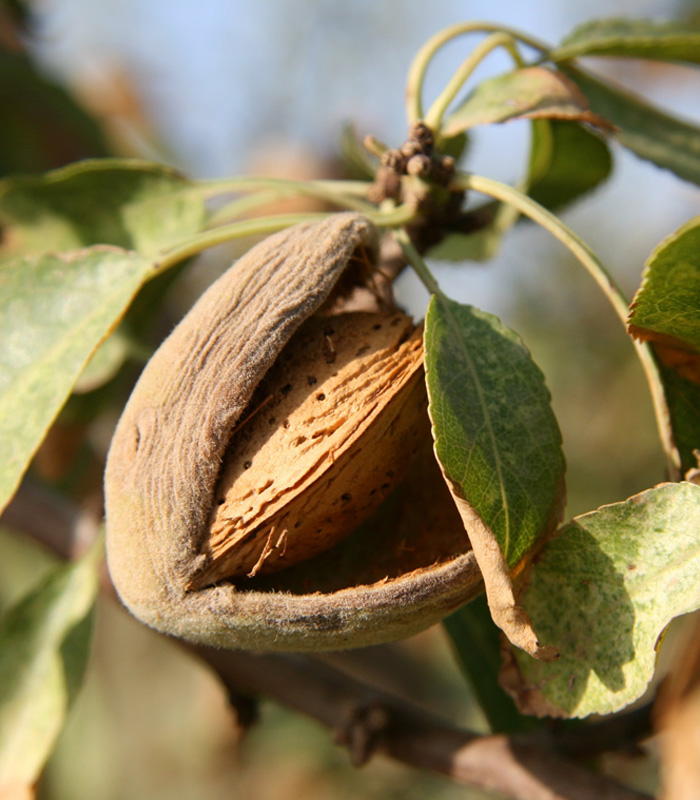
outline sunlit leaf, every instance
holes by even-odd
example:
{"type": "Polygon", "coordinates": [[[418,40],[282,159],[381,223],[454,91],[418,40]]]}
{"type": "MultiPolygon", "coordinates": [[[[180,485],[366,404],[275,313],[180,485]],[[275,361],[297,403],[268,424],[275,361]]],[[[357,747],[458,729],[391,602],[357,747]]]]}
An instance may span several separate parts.
{"type": "Polygon", "coordinates": [[[482,573],[491,616],[512,642],[536,658],[557,658],[556,648],[547,642],[543,645],[522,608],[516,602],[509,571],[560,519],[564,489],[564,461],[561,449],[561,437],[542,375],[519,338],[495,317],[435,293],[429,303],[425,325],[425,366],[435,451],[482,573]]]}
{"type": "Polygon", "coordinates": [[[528,194],[539,203],[550,210],[558,209],[591,191],[608,177],[613,167],[609,148],[603,138],[592,130],[574,122],[555,120],[534,120],[528,194]]]}
{"type": "Polygon", "coordinates": [[[160,165],[130,160],[107,159],[85,161],[36,177],[8,178],[0,182],[0,225],[3,229],[2,255],[7,256],[49,251],[68,251],[95,244],[109,244],[150,256],[167,246],[183,240],[201,229],[205,210],[201,195],[188,180],[175,171],[160,165]]]}
{"type": "Polygon", "coordinates": [[[446,121],[441,133],[446,138],[480,124],[499,123],[518,118],[538,119],[543,118],[585,121],[595,124],[607,124],[589,110],[588,103],[575,84],[559,72],[543,67],[528,67],[483,81],[446,121]]]}
{"type": "Polygon", "coordinates": [[[590,21],[578,27],[562,41],[561,45],[548,55],[551,60],[560,61],[576,57],[591,55],[620,56],[670,61],[683,61],[693,63],[700,63],[700,30],[685,22],[655,22],[651,20],[620,18],[590,21]]]}
{"type": "Polygon", "coordinates": [[[426,375],[436,452],[448,478],[457,483],[462,493],[495,534],[509,564],[515,565],[542,534],[555,523],[560,507],[564,465],[559,428],[550,406],[550,397],[541,373],[518,336],[503,326],[495,316],[435,294],[430,301],[426,317],[426,375]]]}
{"type": "Polygon", "coordinates": [[[32,784],[38,777],[63,726],[67,712],[81,683],[89,652],[92,623],[92,614],[98,583],[98,566],[102,552],[102,547],[95,547],[83,559],[69,566],[61,566],[41,581],[40,585],[8,610],[0,620],[0,796],[11,788],[32,784]]]}
{"type": "Polygon", "coordinates": [[[591,74],[564,64],[562,69],[579,87],[586,96],[592,110],[607,119],[619,129],[617,136],[620,142],[639,156],[663,168],[670,170],[683,179],[700,184],[700,128],[663,111],[648,103],[640,97],[620,87],[592,76],[591,74]]]}
{"type": "Polygon", "coordinates": [[[638,339],[654,342],[659,358],[666,364],[675,368],[683,375],[700,383],[700,216],[688,222],[657,246],[646,263],[641,284],[630,307],[628,326],[630,333],[638,339]]]}
{"type": "Polygon", "coordinates": [[[113,329],[135,294],[151,272],[151,263],[138,255],[115,248],[99,246],[64,254],[28,256],[11,260],[0,266],[0,339],[4,343],[0,352],[0,507],[4,507],[14,492],[30,460],[93,352],[113,329]]]}
{"type": "Polygon", "coordinates": [[[522,707],[528,712],[582,717],[594,713],[609,714],[624,707],[642,695],[654,674],[659,637],[672,619],[700,607],[700,486],[689,483],[666,484],[576,518],[566,524],[540,554],[532,570],[531,583],[522,600],[540,635],[556,641],[562,655],[558,662],[547,664],[528,659],[513,651],[522,677],[519,685],[511,683],[511,689],[519,690],[522,707]]]}

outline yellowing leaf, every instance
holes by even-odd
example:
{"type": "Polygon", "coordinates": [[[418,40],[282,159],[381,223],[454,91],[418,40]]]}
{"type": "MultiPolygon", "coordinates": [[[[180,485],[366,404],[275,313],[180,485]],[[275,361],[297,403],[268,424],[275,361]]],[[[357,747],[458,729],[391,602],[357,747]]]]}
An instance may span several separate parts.
{"type": "Polygon", "coordinates": [[[663,485],[571,520],[545,547],[533,567],[530,586],[521,601],[541,636],[556,642],[562,655],[558,663],[546,664],[528,659],[513,651],[520,675],[517,681],[512,673],[508,682],[525,712],[579,717],[616,712],[642,695],[654,674],[658,639],[672,619],[700,607],[700,486],[689,483],[663,485]]]}
{"type": "Polygon", "coordinates": [[[154,256],[160,249],[185,239],[200,230],[204,220],[204,204],[193,185],[176,171],[161,165],[133,160],[104,159],[84,161],[38,176],[8,178],[0,182],[0,224],[3,230],[2,255],[9,256],[48,251],[68,251],[95,244],[108,244],[154,256]]]}
{"type": "Polygon", "coordinates": [[[13,259],[0,266],[0,340],[4,343],[0,352],[0,509],[11,498],[29,462],[85,365],[101,341],[107,337],[151,271],[151,263],[138,255],[115,248],[97,246],[60,255],[44,254],[13,259]]]}
{"type": "Polygon", "coordinates": [[[538,119],[542,118],[584,121],[606,128],[611,127],[604,119],[590,111],[586,98],[572,81],[568,80],[561,72],[542,67],[526,67],[482,82],[446,121],[441,132],[442,137],[448,138],[479,124],[499,123],[518,118],[538,119]]]}

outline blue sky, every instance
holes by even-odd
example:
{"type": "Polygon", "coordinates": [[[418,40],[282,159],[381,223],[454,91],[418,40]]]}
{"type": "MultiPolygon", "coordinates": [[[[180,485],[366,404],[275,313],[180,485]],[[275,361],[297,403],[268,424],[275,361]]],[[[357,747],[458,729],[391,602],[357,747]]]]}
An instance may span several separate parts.
{"type": "MultiPolygon", "coordinates": [[[[45,0],[37,6],[42,16],[38,49],[43,61],[70,83],[115,67],[124,72],[151,116],[171,162],[195,176],[220,176],[246,172],[267,145],[282,141],[324,154],[333,152],[342,120],[353,119],[361,135],[370,131],[390,144],[400,143],[406,134],[403,101],[406,71],[416,50],[431,34],[454,22],[470,19],[501,21],[556,43],[576,25],[591,18],[624,15],[670,18],[680,5],[672,0],[544,0],[489,2],[478,0],[396,1],[275,0],[45,0]]],[[[566,213],[568,222],[617,270],[632,291],[650,248],[686,220],[698,212],[697,190],[615,148],[617,176],[596,194],[594,203],[582,203],[566,213]]],[[[545,260],[557,245],[527,227],[514,233],[489,271],[442,268],[458,299],[467,298],[498,311],[504,272],[523,271],[523,252],[529,253],[529,262],[545,260]]],[[[524,124],[491,127],[474,137],[468,168],[502,180],[514,181],[522,171],[526,145],[524,124]]],[[[628,69],[618,76],[660,101],[686,112],[697,107],[697,76],[641,73],[628,69]]],[[[425,89],[430,100],[443,86],[476,39],[461,38],[444,49],[430,71],[425,89]]],[[[510,68],[506,58],[495,52],[479,74],[510,68]]]]}

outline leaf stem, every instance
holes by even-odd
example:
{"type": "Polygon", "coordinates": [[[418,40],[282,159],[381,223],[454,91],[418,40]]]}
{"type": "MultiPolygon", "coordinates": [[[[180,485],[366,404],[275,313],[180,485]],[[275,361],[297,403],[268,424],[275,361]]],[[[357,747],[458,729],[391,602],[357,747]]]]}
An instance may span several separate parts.
{"type": "Polygon", "coordinates": [[[420,254],[411,241],[407,233],[402,227],[393,231],[393,235],[401,247],[406,258],[430,294],[436,294],[445,297],[434,277],[420,254]]]}
{"type": "MultiPolygon", "coordinates": [[[[177,245],[164,251],[154,264],[154,275],[208,248],[244,237],[274,232],[299,223],[325,218],[329,215],[326,211],[319,213],[304,213],[270,216],[235,222],[205,231],[192,237],[177,245]]],[[[411,221],[417,213],[412,206],[405,204],[385,211],[377,211],[375,207],[366,216],[378,227],[391,227],[403,225],[411,221]]]]}
{"type": "Polygon", "coordinates": [[[339,193],[365,196],[370,185],[369,181],[357,180],[337,180],[323,179],[307,181],[298,181],[289,179],[253,176],[237,177],[197,181],[196,185],[204,191],[205,196],[212,197],[227,193],[255,191],[268,188],[295,189],[312,192],[328,192],[334,196],[339,193]]]}
{"type": "Polygon", "coordinates": [[[452,25],[437,33],[426,42],[417,53],[409,69],[407,79],[405,99],[407,118],[410,123],[423,119],[422,93],[425,74],[430,63],[435,55],[447,42],[459,36],[475,32],[492,33],[505,33],[513,39],[542,52],[546,52],[550,49],[548,45],[516,29],[497,23],[492,23],[481,21],[472,21],[452,25]]]}
{"type": "Polygon", "coordinates": [[[512,56],[517,66],[522,67],[524,62],[511,35],[503,32],[498,32],[490,35],[473,50],[455,73],[445,88],[433,103],[425,117],[425,124],[435,132],[439,132],[445,113],[457,94],[484,58],[491,52],[499,47],[505,47],[512,56]]]}
{"type": "Polygon", "coordinates": [[[206,199],[229,193],[242,193],[266,191],[268,196],[276,191],[278,197],[293,195],[309,196],[324,200],[339,207],[369,213],[376,211],[376,207],[365,200],[370,183],[365,181],[335,181],[331,180],[305,181],[298,181],[283,179],[252,177],[244,177],[198,182],[197,187],[206,199]]]}
{"type": "MultiPolygon", "coordinates": [[[[563,243],[592,276],[610,302],[626,329],[629,303],[619,285],[588,246],[557,217],[539,204],[513,187],[482,176],[460,175],[452,183],[452,188],[479,192],[511,205],[552,234],[557,239],[563,243]]],[[[659,435],[666,457],[669,475],[677,475],[679,470],[679,456],[673,440],[669,412],[664,392],[661,374],[652,350],[648,344],[633,340],[633,344],[644,370],[651,396],[659,435]]]]}

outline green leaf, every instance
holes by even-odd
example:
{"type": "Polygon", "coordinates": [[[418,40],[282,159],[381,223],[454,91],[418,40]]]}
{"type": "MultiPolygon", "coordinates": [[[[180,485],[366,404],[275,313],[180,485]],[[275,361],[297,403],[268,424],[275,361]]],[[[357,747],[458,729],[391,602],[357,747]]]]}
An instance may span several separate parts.
{"type": "Polygon", "coordinates": [[[0,508],[4,506],[14,492],[30,460],[93,352],[112,330],[134,296],[151,271],[151,263],[138,255],[109,247],[100,246],[58,255],[44,254],[13,259],[0,266],[0,340],[4,343],[0,353],[0,508]]]}
{"type": "Polygon", "coordinates": [[[700,184],[700,128],[664,112],[628,91],[597,78],[586,72],[567,65],[560,67],[579,87],[586,96],[593,111],[607,119],[619,129],[618,139],[621,143],[640,157],[650,161],[660,167],[670,170],[683,179],[700,184]]]}
{"type": "Polygon", "coordinates": [[[34,783],[52,750],[72,701],[81,683],[89,653],[94,603],[98,585],[98,569],[103,547],[95,547],[81,560],[71,565],[59,567],[34,590],[8,610],[0,621],[0,795],[5,796],[3,791],[34,783]]]}
{"type": "Polygon", "coordinates": [[[132,343],[124,331],[122,326],[105,339],[88,361],[77,380],[73,388],[73,392],[81,394],[93,391],[106,383],[114,377],[132,352],[132,343]]]}
{"type": "Polygon", "coordinates": [[[621,18],[591,21],[576,28],[548,57],[555,62],[577,57],[592,55],[619,56],[667,61],[683,61],[693,63],[700,63],[700,30],[685,22],[655,22],[650,20],[621,18]]]}
{"type": "Polygon", "coordinates": [[[529,188],[528,193],[534,200],[550,210],[559,209],[594,189],[609,176],[612,168],[611,154],[606,142],[596,133],[575,122],[552,120],[534,120],[530,165],[529,188]]]}
{"type": "Polygon", "coordinates": [[[490,615],[485,596],[481,595],[445,619],[443,624],[455,647],[460,663],[474,691],[493,733],[530,730],[538,725],[532,719],[519,713],[514,702],[499,685],[498,676],[501,666],[501,636],[490,615]]]}
{"type": "Polygon", "coordinates": [[[4,255],[19,255],[37,252],[72,250],[95,244],[109,244],[151,256],[166,246],[179,242],[201,229],[205,211],[201,193],[196,186],[175,171],[161,165],[131,160],[107,159],[80,162],[41,176],[6,179],[0,183],[0,224],[3,228],[4,255]]]}
{"type": "Polygon", "coordinates": [[[467,152],[470,144],[468,135],[462,131],[449,138],[440,137],[438,144],[440,153],[444,155],[448,155],[455,159],[455,162],[459,162],[467,152]]]}
{"type": "Polygon", "coordinates": [[[492,530],[509,565],[515,565],[541,536],[557,524],[562,503],[564,466],[559,428],[550,406],[550,397],[542,375],[521,340],[494,316],[469,306],[461,305],[443,296],[434,295],[429,303],[425,326],[425,360],[430,412],[437,456],[447,477],[492,530]]]}
{"type": "Polygon", "coordinates": [[[471,233],[450,233],[436,245],[430,249],[427,255],[431,258],[455,262],[466,261],[484,262],[489,260],[497,254],[503,234],[509,230],[518,219],[519,214],[515,208],[505,204],[493,203],[490,208],[483,207],[492,217],[491,221],[485,226],[471,233]]]}
{"type": "Polygon", "coordinates": [[[541,635],[557,643],[562,657],[555,663],[537,662],[514,652],[528,700],[525,711],[582,717],[594,713],[613,713],[642,696],[654,673],[659,637],[673,618],[700,608],[700,485],[667,483],[626,500],[573,519],[548,543],[534,565],[530,585],[521,602],[541,635]]]}
{"type": "Polygon", "coordinates": [[[518,118],[547,118],[586,121],[594,124],[605,123],[589,110],[587,101],[573,82],[569,80],[560,72],[542,67],[527,67],[482,82],[446,121],[440,134],[446,139],[479,124],[499,123],[518,118]]]}
{"type": "Polygon", "coordinates": [[[477,262],[484,262],[489,260],[497,254],[500,244],[501,232],[492,225],[475,232],[467,234],[457,232],[449,234],[426,253],[428,258],[452,262],[472,261],[477,262]]]}
{"type": "Polygon", "coordinates": [[[661,371],[666,401],[669,413],[673,439],[680,456],[681,475],[699,466],[696,451],[700,451],[700,384],[682,377],[675,369],[661,365],[661,371]]]}
{"type": "Polygon", "coordinates": [[[676,231],[655,248],[645,265],[641,285],[632,302],[628,324],[630,332],[637,338],[674,346],[700,354],[700,216],[691,220],[676,231]]]}

